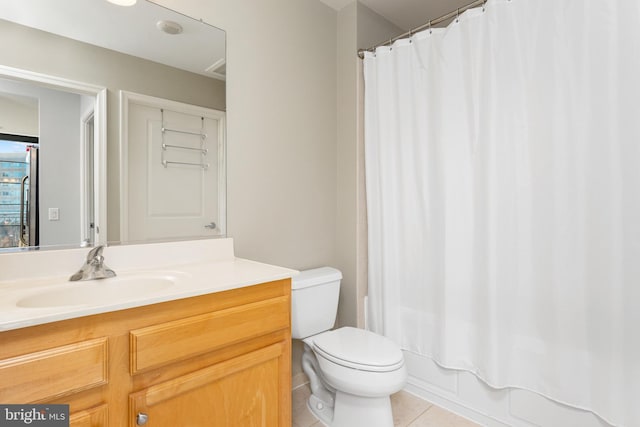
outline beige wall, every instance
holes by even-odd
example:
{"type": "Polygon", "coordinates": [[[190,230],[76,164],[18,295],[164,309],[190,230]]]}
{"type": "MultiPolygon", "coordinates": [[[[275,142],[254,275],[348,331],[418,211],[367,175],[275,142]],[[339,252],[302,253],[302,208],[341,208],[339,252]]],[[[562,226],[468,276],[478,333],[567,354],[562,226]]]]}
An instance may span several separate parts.
{"type": "Polygon", "coordinates": [[[337,69],[337,157],[337,177],[336,244],[337,267],[343,272],[338,319],[338,326],[357,326],[357,238],[357,171],[355,166],[357,158],[357,79],[358,62],[357,51],[357,5],[354,1],[338,12],[337,69]]]}
{"type": "Polygon", "coordinates": [[[390,22],[385,18],[361,3],[358,3],[357,36],[358,49],[366,49],[387,41],[405,32],[404,30],[390,22]]]}

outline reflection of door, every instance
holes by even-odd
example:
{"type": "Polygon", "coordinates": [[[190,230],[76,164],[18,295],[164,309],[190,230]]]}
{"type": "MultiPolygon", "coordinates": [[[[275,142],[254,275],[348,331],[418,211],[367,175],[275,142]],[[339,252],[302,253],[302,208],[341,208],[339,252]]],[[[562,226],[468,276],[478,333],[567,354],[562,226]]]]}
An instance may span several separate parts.
{"type": "Polygon", "coordinates": [[[223,234],[219,222],[221,206],[218,198],[219,178],[219,161],[220,129],[222,125],[223,113],[203,108],[199,115],[197,109],[191,106],[184,110],[178,105],[168,102],[170,106],[132,102],[128,104],[127,127],[127,175],[126,222],[123,226],[123,240],[133,241],[182,237],[213,236],[223,234]]]}
{"type": "MultiPolygon", "coordinates": [[[[38,149],[36,145],[27,143],[7,140],[0,140],[0,248],[38,246],[38,149]]],[[[19,139],[29,138],[37,141],[36,137],[20,137],[19,139]]]]}

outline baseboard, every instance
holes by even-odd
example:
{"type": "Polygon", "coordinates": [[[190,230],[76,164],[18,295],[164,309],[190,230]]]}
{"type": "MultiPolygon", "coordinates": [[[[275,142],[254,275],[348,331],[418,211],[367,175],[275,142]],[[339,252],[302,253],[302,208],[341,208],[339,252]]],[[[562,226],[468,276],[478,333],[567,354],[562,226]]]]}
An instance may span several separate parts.
{"type": "Polygon", "coordinates": [[[440,407],[483,426],[488,427],[511,427],[510,425],[458,402],[445,396],[435,387],[415,377],[409,376],[407,383],[404,389],[405,391],[430,402],[440,407]]]}

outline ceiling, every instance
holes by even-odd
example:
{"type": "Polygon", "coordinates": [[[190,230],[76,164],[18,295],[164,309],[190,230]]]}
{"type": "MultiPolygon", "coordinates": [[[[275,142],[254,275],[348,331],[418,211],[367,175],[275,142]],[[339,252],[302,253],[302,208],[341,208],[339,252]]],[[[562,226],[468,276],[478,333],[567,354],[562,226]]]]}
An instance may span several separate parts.
{"type": "Polygon", "coordinates": [[[135,6],[127,7],[116,6],[103,0],[0,0],[0,18],[9,21],[91,44],[211,77],[219,77],[206,70],[211,66],[225,60],[225,32],[202,22],[177,13],[148,1],[138,1],[135,6]],[[180,35],[169,35],[158,30],[156,23],[161,20],[170,20],[178,23],[184,28],[180,35]]]}
{"type": "MultiPolygon", "coordinates": [[[[359,0],[360,2],[405,31],[415,28],[424,24],[431,20],[439,17],[466,5],[473,0],[359,0]]],[[[319,0],[336,10],[341,10],[344,6],[356,0],[319,0]]]]}

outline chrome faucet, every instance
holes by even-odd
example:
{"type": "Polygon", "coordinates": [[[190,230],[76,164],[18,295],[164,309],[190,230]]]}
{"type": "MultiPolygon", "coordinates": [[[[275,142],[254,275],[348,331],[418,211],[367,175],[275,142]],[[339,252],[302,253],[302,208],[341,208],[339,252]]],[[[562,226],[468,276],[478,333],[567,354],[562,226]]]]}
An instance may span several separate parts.
{"type": "Polygon", "coordinates": [[[104,258],[102,254],[104,248],[103,244],[95,247],[88,253],[86,262],[79,271],[72,275],[69,280],[72,281],[79,281],[101,279],[115,277],[116,273],[104,264],[104,258]]]}

